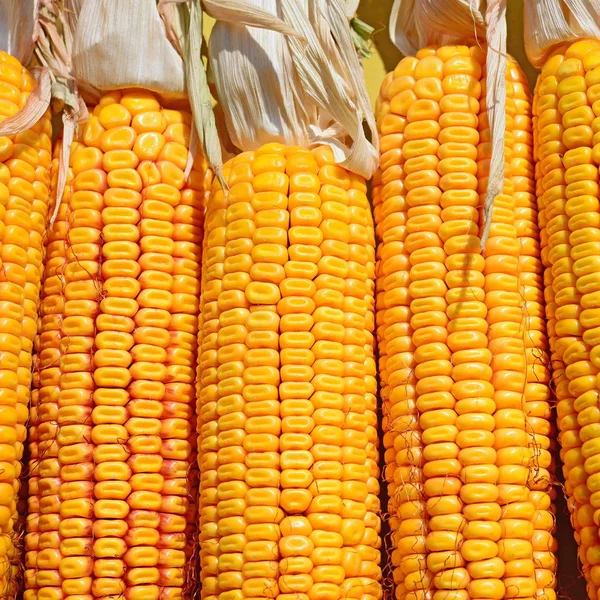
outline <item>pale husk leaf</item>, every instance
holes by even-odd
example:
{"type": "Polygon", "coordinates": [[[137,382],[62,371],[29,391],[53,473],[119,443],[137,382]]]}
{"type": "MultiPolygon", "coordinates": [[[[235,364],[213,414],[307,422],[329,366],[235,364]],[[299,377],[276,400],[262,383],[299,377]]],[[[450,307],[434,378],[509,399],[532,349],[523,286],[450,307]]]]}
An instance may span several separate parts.
{"type": "Polygon", "coordinates": [[[198,147],[202,147],[205,156],[218,179],[222,182],[222,155],[217,127],[212,105],[212,99],[202,58],[202,22],[203,16],[200,0],[159,0],[157,7],[166,29],[166,34],[173,47],[183,60],[185,80],[194,121],[187,165],[185,171],[186,179],[191,171],[198,147]]]}
{"type": "Polygon", "coordinates": [[[360,0],[343,0],[343,6],[345,14],[348,19],[352,19],[355,15],[357,11],[360,4],[360,0]]]}
{"type": "MultiPolygon", "coordinates": [[[[221,141],[223,136],[217,125],[207,76],[202,59],[202,12],[200,0],[158,0],[158,11],[165,25],[168,38],[184,61],[187,89],[194,118],[188,163],[186,169],[186,177],[191,170],[196,147],[200,144],[211,167],[224,188],[227,188],[222,178],[223,152],[221,141]]],[[[226,17],[235,19],[239,23],[251,24],[257,27],[278,29],[290,34],[295,34],[288,26],[265,11],[256,10],[249,12],[244,2],[239,0],[224,0],[217,2],[206,0],[204,7],[207,13],[216,18],[226,17]]]]}
{"type": "Polygon", "coordinates": [[[0,50],[4,51],[18,59],[23,65],[27,65],[31,59],[33,52],[38,32],[38,12],[39,0],[0,0],[0,50]]]}
{"type": "Polygon", "coordinates": [[[600,2],[596,0],[524,0],[525,34],[525,47],[529,61],[536,67],[541,68],[549,55],[558,45],[582,38],[593,38],[600,39],[600,2]]]}
{"type": "Polygon", "coordinates": [[[3,120],[0,124],[0,136],[6,136],[15,135],[27,130],[34,126],[43,116],[48,109],[50,104],[52,83],[48,69],[44,68],[32,69],[32,73],[37,81],[37,86],[28,97],[23,108],[14,115],[3,120]]]}
{"type": "Polygon", "coordinates": [[[283,35],[277,31],[241,25],[232,15],[217,21],[210,38],[209,51],[218,95],[223,101],[224,118],[232,143],[241,150],[253,150],[268,142],[279,142],[292,145],[311,146],[328,143],[332,148],[337,162],[352,171],[369,178],[377,166],[377,134],[357,54],[354,49],[344,5],[338,0],[243,0],[250,15],[258,8],[269,12],[294,30],[295,35],[283,35]],[[372,132],[373,144],[368,141],[363,130],[363,120],[372,132]]]}
{"type": "Polygon", "coordinates": [[[73,22],[69,12],[61,9],[57,0],[41,0],[39,14],[39,33],[35,50],[36,57],[39,63],[48,68],[52,81],[52,87],[53,107],[57,113],[65,108],[80,119],[85,115],[85,110],[81,113],[83,105],[80,101],[72,72],[73,32],[73,22]]]}
{"type": "Polygon", "coordinates": [[[65,8],[64,4],[58,0],[40,0],[39,17],[39,32],[35,52],[38,62],[48,70],[52,83],[51,95],[54,110],[58,113],[62,112],[62,144],[58,164],[56,195],[57,200],[50,221],[50,227],[54,223],[59,211],[67,179],[70,152],[74,137],[75,127],[87,117],[87,109],[79,93],[72,70],[73,36],[79,4],[79,0],[73,0],[73,8],[65,8]]]}
{"type": "Polygon", "coordinates": [[[75,0],[80,6],[73,44],[73,64],[78,83],[88,91],[95,89],[104,91],[136,87],[162,94],[184,96],[186,91],[183,61],[168,39],[154,0],[75,0]]]}
{"type": "Polygon", "coordinates": [[[390,17],[390,39],[405,56],[413,55],[421,48],[431,45],[466,44],[485,39],[485,0],[394,0],[390,17]]]}
{"type": "Polygon", "coordinates": [[[487,33],[486,80],[486,103],[491,134],[491,154],[489,175],[483,210],[483,231],[481,237],[481,248],[484,249],[490,232],[493,206],[496,197],[501,193],[504,186],[505,166],[506,96],[506,48],[507,34],[506,11],[506,0],[488,0],[486,14],[487,33]]]}
{"type": "Polygon", "coordinates": [[[253,6],[246,0],[202,0],[203,7],[207,14],[217,20],[232,22],[242,25],[272,30],[288,35],[298,35],[293,28],[273,14],[266,10],[261,9],[259,6],[253,6]]]}

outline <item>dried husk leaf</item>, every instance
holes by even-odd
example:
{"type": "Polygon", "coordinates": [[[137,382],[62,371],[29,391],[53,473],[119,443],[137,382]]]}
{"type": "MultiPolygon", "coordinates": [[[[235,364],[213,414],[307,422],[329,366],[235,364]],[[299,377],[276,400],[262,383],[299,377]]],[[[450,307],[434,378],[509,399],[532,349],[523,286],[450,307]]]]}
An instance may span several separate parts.
{"type": "Polygon", "coordinates": [[[483,229],[481,237],[482,250],[489,236],[492,210],[495,199],[503,189],[505,170],[504,144],[506,123],[506,0],[439,0],[395,0],[390,19],[390,36],[392,41],[404,55],[414,55],[421,48],[431,45],[480,44],[485,40],[487,44],[486,69],[486,101],[490,126],[492,147],[488,183],[483,209],[483,229]]]}
{"type": "Polygon", "coordinates": [[[378,160],[378,143],[374,118],[370,106],[358,57],[354,48],[344,4],[338,0],[236,0],[236,4],[245,6],[245,14],[224,13],[223,8],[209,40],[209,53],[218,95],[223,101],[224,120],[232,143],[241,150],[253,150],[268,142],[279,142],[292,145],[313,146],[326,143],[332,147],[336,161],[346,168],[369,178],[375,170],[378,160]],[[244,24],[258,9],[266,11],[297,33],[293,35],[270,29],[261,29],[244,24]],[[363,129],[365,121],[372,134],[373,143],[368,141],[363,129]]]}
{"type": "Polygon", "coordinates": [[[528,59],[534,66],[541,68],[549,55],[560,44],[582,38],[600,38],[600,2],[596,0],[524,0],[524,16],[525,46],[528,59]]]}
{"type": "Polygon", "coordinates": [[[164,24],[167,37],[178,54],[183,59],[185,80],[194,121],[187,165],[185,171],[186,179],[191,171],[198,146],[202,147],[205,156],[216,176],[223,184],[222,175],[223,161],[215,117],[212,106],[212,99],[202,58],[203,30],[202,22],[203,16],[200,0],[159,0],[157,6],[158,12],[164,24]]]}
{"type": "Polygon", "coordinates": [[[493,205],[496,198],[502,191],[504,186],[505,170],[505,159],[506,101],[506,50],[507,34],[506,11],[506,0],[488,0],[486,13],[487,37],[486,78],[486,103],[491,134],[491,155],[488,182],[483,210],[483,231],[481,237],[481,248],[483,251],[490,233],[493,205]]]}
{"type": "Polygon", "coordinates": [[[485,0],[395,0],[392,9],[390,20],[390,39],[405,56],[413,55],[421,48],[432,45],[472,44],[479,40],[485,39],[485,0]]]}
{"type": "Polygon", "coordinates": [[[239,25],[243,25],[277,31],[283,34],[292,35],[297,35],[294,29],[269,11],[256,6],[250,9],[251,3],[246,0],[202,0],[203,7],[207,14],[216,20],[233,21],[237,22],[239,25]]]}
{"type": "Polygon", "coordinates": [[[355,15],[357,11],[360,4],[360,0],[344,0],[343,5],[344,11],[348,19],[352,19],[355,15]]]}
{"type": "Polygon", "coordinates": [[[49,70],[52,81],[52,93],[54,110],[59,113],[65,105],[71,112],[77,112],[81,109],[72,74],[72,50],[73,32],[71,27],[72,23],[66,12],[61,9],[57,0],[40,0],[38,34],[35,52],[37,61],[49,70]]]}
{"type": "Polygon", "coordinates": [[[93,89],[104,91],[129,88],[142,88],[161,94],[177,97],[185,97],[186,90],[183,61],[168,39],[156,5],[156,0],[96,0],[69,0],[71,10],[77,10],[77,23],[73,43],[73,67],[78,83],[89,95],[93,89]]]}
{"type": "MultiPolygon", "coordinates": [[[[60,0],[40,0],[39,15],[39,33],[35,50],[36,60],[47,69],[52,83],[51,91],[53,108],[58,113],[62,113],[62,143],[57,176],[56,196],[57,200],[50,221],[50,227],[54,223],[59,211],[66,183],[71,147],[73,142],[76,125],[87,117],[87,108],[80,96],[72,71],[73,33],[76,22],[76,10],[66,9],[60,0]]],[[[77,10],[79,0],[74,0],[74,6],[77,10]]]]}
{"type": "Polygon", "coordinates": [[[4,51],[18,59],[23,65],[27,65],[31,59],[35,45],[37,34],[38,10],[39,0],[0,0],[0,50],[4,51]]]}
{"type": "Polygon", "coordinates": [[[0,123],[0,136],[7,136],[19,134],[33,127],[43,116],[48,109],[50,104],[52,83],[49,71],[45,68],[32,69],[32,73],[38,82],[36,87],[28,97],[24,107],[12,116],[5,119],[0,123]]]}

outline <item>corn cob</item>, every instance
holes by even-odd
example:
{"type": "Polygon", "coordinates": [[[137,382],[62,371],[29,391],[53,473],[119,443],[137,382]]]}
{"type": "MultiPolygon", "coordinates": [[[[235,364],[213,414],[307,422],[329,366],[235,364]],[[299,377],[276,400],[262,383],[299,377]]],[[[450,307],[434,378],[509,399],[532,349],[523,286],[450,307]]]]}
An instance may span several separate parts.
{"type": "Polygon", "coordinates": [[[331,148],[302,149],[270,142],[254,152],[244,152],[226,164],[224,174],[230,188],[226,196],[215,181],[206,219],[201,312],[198,412],[200,483],[200,543],[202,598],[208,600],[275,598],[282,600],[336,600],[340,598],[379,598],[379,502],[375,364],[373,354],[373,315],[374,235],[364,180],[335,165],[331,148]]]}
{"type": "Polygon", "coordinates": [[[36,401],[31,437],[32,472],[27,540],[25,599],[124,598],[130,600],[175,599],[186,598],[186,564],[194,549],[192,541],[195,529],[194,477],[189,472],[196,459],[193,426],[195,364],[197,353],[198,309],[205,172],[202,160],[196,160],[187,182],[184,175],[188,157],[191,117],[187,111],[165,108],[152,92],[111,92],[102,97],[71,150],[69,182],[48,247],[39,347],[36,401]]]}
{"type": "MultiPolygon", "coordinates": [[[[2,399],[0,409],[0,597],[14,597],[17,591],[15,586],[20,562],[16,547],[17,504],[23,452],[30,394],[33,344],[37,328],[37,308],[42,270],[43,238],[48,210],[51,154],[51,121],[48,111],[34,127],[19,134],[0,138],[0,299],[3,349],[0,370],[2,399]]],[[[36,86],[36,81],[18,60],[4,52],[0,52],[0,120],[13,116],[24,107],[27,98],[36,86]]]]}
{"type": "Polygon", "coordinates": [[[590,598],[597,598],[600,587],[600,540],[598,536],[600,497],[597,481],[599,447],[594,432],[598,430],[597,406],[598,388],[598,344],[597,299],[596,249],[600,224],[597,151],[596,144],[598,101],[598,68],[600,53],[600,42],[583,40],[558,49],[546,62],[537,83],[534,100],[534,111],[536,123],[537,177],[543,255],[546,272],[547,313],[557,398],[557,410],[561,456],[572,522],[590,598]]]}
{"type": "Polygon", "coordinates": [[[374,200],[378,239],[377,317],[384,416],[384,443],[397,600],[453,600],[552,597],[554,580],[545,573],[554,569],[550,485],[549,371],[545,365],[545,340],[541,304],[541,264],[533,227],[537,218],[533,189],[532,143],[528,91],[523,74],[511,60],[507,72],[507,115],[505,185],[493,208],[490,235],[484,253],[479,250],[482,227],[480,213],[486,191],[491,147],[484,88],[485,55],[478,47],[450,46],[424,49],[402,61],[385,80],[377,108],[382,153],[380,171],[374,181],[374,200]]]}

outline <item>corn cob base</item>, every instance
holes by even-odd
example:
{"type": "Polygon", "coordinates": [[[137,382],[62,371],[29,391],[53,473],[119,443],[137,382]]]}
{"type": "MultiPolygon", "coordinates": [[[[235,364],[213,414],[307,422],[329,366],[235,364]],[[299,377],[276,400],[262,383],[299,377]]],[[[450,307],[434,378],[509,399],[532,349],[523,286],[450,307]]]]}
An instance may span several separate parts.
{"type": "Polygon", "coordinates": [[[471,600],[555,598],[554,523],[550,489],[552,477],[549,376],[542,300],[542,268],[536,236],[536,202],[534,194],[530,102],[524,76],[511,60],[507,72],[506,178],[504,188],[494,205],[490,237],[483,253],[479,250],[482,223],[481,210],[486,189],[491,147],[485,100],[484,54],[480,48],[456,47],[427,48],[401,61],[384,83],[377,108],[381,145],[381,170],[374,182],[375,216],[379,241],[377,275],[377,317],[384,416],[384,444],[393,552],[392,559],[396,600],[471,600]]]}
{"type": "MultiPolygon", "coordinates": [[[[14,136],[0,138],[0,341],[2,349],[0,353],[0,598],[16,597],[18,589],[17,579],[21,563],[18,551],[18,539],[23,520],[17,513],[19,482],[29,410],[33,345],[37,327],[37,314],[43,258],[43,245],[49,197],[51,150],[51,119],[49,111],[33,128],[14,136]]],[[[12,116],[23,107],[36,82],[27,70],[14,57],[0,51],[0,120],[12,116]]]]}
{"type": "Polygon", "coordinates": [[[558,50],[545,64],[535,89],[534,108],[537,157],[536,171],[545,274],[548,326],[557,399],[557,411],[563,470],[573,526],[590,599],[600,598],[600,539],[597,534],[600,523],[600,446],[597,435],[600,430],[599,393],[600,337],[598,268],[600,264],[598,245],[600,234],[599,177],[600,85],[600,42],[582,40],[558,50]]]}
{"type": "Polygon", "coordinates": [[[201,313],[198,413],[200,481],[200,548],[202,600],[336,600],[343,597],[370,600],[380,597],[379,500],[375,364],[373,354],[374,235],[365,181],[334,165],[332,150],[324,147],[312,150],[269,143],[254,152],[245,152],[226,164],[227,196],[215,182],[206,217],[201,313]]]}
{"type": "Polygon", "coordinates": [[[99,101],[71,152],[69,183],[48,242],[38,347],[35,401],[32,411],[29,515],[26,540],[26,600],[92,600],[96,598],[136,600],[175,600],[192,597],[186,581],[187,564],[192,553],[196,518],[194,404],[203,209],[206,169],[199,159],[186,182],[184,172],[188,158],[191,116],[187,111],[164,108],[154,94],[136,91],[108,93],[99,101]]]}

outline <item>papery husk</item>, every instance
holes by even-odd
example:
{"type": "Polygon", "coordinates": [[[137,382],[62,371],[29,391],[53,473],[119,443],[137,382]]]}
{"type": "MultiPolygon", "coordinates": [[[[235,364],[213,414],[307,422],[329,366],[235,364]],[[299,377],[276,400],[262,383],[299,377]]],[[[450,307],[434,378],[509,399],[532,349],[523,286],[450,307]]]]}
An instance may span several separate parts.
{"type": "Polygon", "coordinates": [[[593,38],[600,39],[600,2],[596,0],[524,0],[524,17],[525,47],[528,58],[532,65],[541,68],[548,57],[556,47],[562,44],[583,38],[593,38]]]}
{"type": "MultiPolygon", "coordinates": [[[[194,146],[199,142],[212,169],[224,188],[227,188],[222,177],[223,154],[221,144],[223,137],[222,132],[218,131],[214,112],[212,99],[202,58],[203,33],[203,15],[200,0],[158,0],[157,8],[165,26],[167,37],[183,61],[189,99],[194,119],[194,124],[190,146],[190,158],[186,170],[186,177],[194,163],[192,159],[194,146]]],[[[237,19],[261,27],[283,28],[288,33],[295,33],[268,13],[256,10],[252,15],[245,16],[245,5],[239,0],[220,0],[210,7],[216,12],[224,10],[229,14],[234,14],[237,19]]]]}
{"type": "Polygon", "coordinates": [[[352,19],[355,15],[357,11],[360,4],[360,0],[343,0],[343,3],[342,3],[344,11],[348,19],[352,19]]]}
{"type": "Polygon", "coordinates": [[[483,209],[483,230],[481,238],[482,250],[489,236],[493,204],[497,195],[501,193],[504,183],[504,145],[506,122],[506,0],[438,0],[395,0],[390,18],[390,36],[392,41],[405,56],[415,55],[420,48],[432,45],[482,45],[485,40],[487,45],[486,68],[486,104],[488,108],[492,148],[488,183],[483,209]]]}
{"type": "Polygon", "coordinates": [[[50,227],[54,223],[59,211],[66,183],[71,148],[75,135],[75,127],[87,117],[87,109],[79,93],[73,73],[72,57],[73,53],[73,35],[79,7],[79,0],[74,0],[73,8],[67,9],[57,0],[40,0],[39,19],[39,33],[36,45],[35,54],[38,62],[46,68],[50,76],[52,86],[51,90],[53,109],[61,115],[63,128],[61,151],[59,158],[56,189],[56,202],[50,220],[50,227]]]}
{"type": "Polygon", "coordinates": [[[66,8],[76,13],[77,22],[73,42],[73,72],[88,101],[96,99],[105,91],[132,88],[143,88],[168,97],[185,97],[186,89],[183,61],[168,39],[154,0],[65,0],[66,8]]]}
{"type": "Polygon", "coordinates": [[[4,51],[16,58],[25,66],[29,63],[33,54],[37,34],[38,12],[39,0],[0,0],[0,50],[4,51]]]}
{"type": "Polygon", "coordinates": [[[390,19],[390,38],[399,50],[406,56],[414,55],[419,49],[431,45],[445,45],[464,44],[471,45],[479,41],[485,40],[485,0],[394,0],[390,19]]]}
{"type": "Polygon", "coordinates": [[[231,141],[239,150],[253,150],[268,142],[277,142],[308,147],[325,144],[332,147],[336,161],[348,169],[369,179],[376,169],[378,161],[378,141],[376,127],[357,54],[354,48],[348,21],[348,6],[339,0],[236,0],[236,4],[244,6],[245,13],[226,11],[223,2],[204,0],[205,11],[217,19],[209,41],[209,53],[218,95],[223,101],[224,118],[231,141]],[[245,24],[258,8],[267,12],[298,34],[292,35],[281,28],[259,29],[245,24]],[[372,134],[372,142],[368,141],[363,129],[364,121],[372,134]]]}

